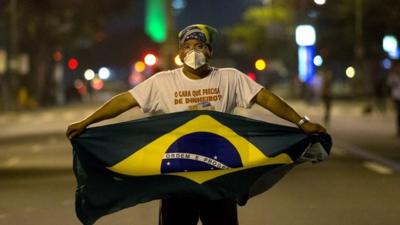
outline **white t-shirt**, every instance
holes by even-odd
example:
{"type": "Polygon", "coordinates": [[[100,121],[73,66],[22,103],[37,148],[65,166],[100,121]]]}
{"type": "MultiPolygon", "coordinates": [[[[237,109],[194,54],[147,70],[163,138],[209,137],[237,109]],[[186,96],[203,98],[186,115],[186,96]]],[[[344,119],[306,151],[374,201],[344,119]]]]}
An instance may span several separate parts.
{"type": "Polygon", "coordinates": [[[222,112],[232,112],[236,106],[246,108],[251,107],[251,100],[263,87],[241,72],[232,68],[213,68],[213,70],[207,77],[200,79],[191,79],[184,75],[181,67],[175,70],[163,71],[158,73],[136,86],[129,91],[137,101],[143,112],[157,112],[170,113],[191,110],[212,110],[222,112]]]}

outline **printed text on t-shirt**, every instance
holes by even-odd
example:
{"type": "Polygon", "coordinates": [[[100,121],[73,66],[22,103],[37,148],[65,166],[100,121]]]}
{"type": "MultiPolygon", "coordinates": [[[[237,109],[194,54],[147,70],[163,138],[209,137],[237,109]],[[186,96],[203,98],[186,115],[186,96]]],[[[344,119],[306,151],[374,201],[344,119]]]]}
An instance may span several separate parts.
{"type": "Polygon", "coordinates": [[[220,101],[222,98],[219,88],[208,88],[204,89],[190,90],[185,90],[175,91],[174,95],[175,95],[174,103],[175,105],[182,104],[189,104],[205,102],[220,101]]]}

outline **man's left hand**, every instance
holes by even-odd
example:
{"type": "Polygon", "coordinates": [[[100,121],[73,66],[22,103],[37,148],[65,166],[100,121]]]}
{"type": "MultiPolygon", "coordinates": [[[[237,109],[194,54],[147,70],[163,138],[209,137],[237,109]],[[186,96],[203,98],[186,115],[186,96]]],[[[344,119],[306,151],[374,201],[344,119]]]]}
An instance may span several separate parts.
{"type": "Polygon", "coordinates": [[[321,125],[317,123],[307,122],[306,122],[299,128],[302,129],[305,133],[309,134],[316,133],[326,133],[326,129],[321,125]]]}

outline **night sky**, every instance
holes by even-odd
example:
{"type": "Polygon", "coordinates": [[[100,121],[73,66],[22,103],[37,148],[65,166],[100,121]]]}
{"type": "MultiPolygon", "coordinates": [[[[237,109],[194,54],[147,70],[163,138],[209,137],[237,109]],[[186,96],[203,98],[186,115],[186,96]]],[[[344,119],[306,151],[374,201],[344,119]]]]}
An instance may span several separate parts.
{"type": "MultiPolygon", "coordinates": [[[[83,58],[83,63],[95,69],[104,66],[114,67],[114,70],[119,70],[119,76],[128,76],[130,67],[133,62],[142,58],[145,52],[151,51],[157,52],[158,45],[150,40],[144,33],[144,22],[145,0],[136,0],[126,11],[112,19],[105,29],[105,33],[107,37],[103,42],[97,44],[91,48],[82,50],[78,53],[83,58]]],[[[243,13],[249,6],[261,4],[261,0],[226,0],[222,1],[210,0],[186,0],[186,7],[179,11],[174,11],[175,24],[177,32],[188,25],[196,23],[205,23],[220,29],[226,26],[230,26],[240,22],[243,13]]],[[[218,44],[218,35],[216,41],[218,44]]]]}
{"type": "MultiPolygon", "coordinates": [[[[198,23],[203,23],[211,25],[217,28],[223,28],[221,27],[232,25],[240,21],[242,14],[246,8],[252,5],[261,5],[262,0],[189,0],[185,0],[186,4],[185,8],[175,13],[175,18],[176,28],[179,30],[191,24],[198,23]]],[[[108,31],[117,32],[126,29],[132,29],[144,26],[144,18],[145,0],[137,0],[132,7],[119,17],[114,19],[107,28],[108,31]]]]}

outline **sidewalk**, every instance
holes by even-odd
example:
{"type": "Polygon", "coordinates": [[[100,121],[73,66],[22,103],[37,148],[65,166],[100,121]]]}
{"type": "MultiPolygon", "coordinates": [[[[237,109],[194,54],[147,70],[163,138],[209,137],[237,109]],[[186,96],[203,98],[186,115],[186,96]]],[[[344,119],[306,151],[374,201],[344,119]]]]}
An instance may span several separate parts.
{"type": "MultiPolygon", "coordinates": [[[[102,103],[94,103],[90,104],[82,104],[48,108],[40,109],[35,111],[19,112],[12,112],[0,114],[0,137],[0,141],[10,138],[22,137],[49,134],[64,134],[68,125],[73,122],[80,120],[87,116],[99,107],[102,103]]],[[[100,123],[99,124],[115,123],[116,122],[142,117],[145,116],[137,109],[133,109],[125,113],[114,119],[100,123]]]]}
{"type": "MultiPolygon", "coordinates": [[[[0,114],[0,141],[10,138],[48,134],[52,134],[56,133],[60,134],[64,133],[68,124],[80,120],[92,112],[102,104],[93,102],[92,104],[84,104],[47,108],[34,111],[20,112],[12,112],[0,114]]],[[[395,117],[393,107],[389,105],[385,113],[380,112],[375,110],[369,114],[364,114],[363,111],[366,103],[360,102],[337,101],[333,103],[332,112],[332,117],[362,118],[368,118],[368,120],[390,124],[394,123],[395,117]]],[[[310,105],[298,100],[287,102],[302,115],[308,115],[313,121],[322,122],[323,107],[322,104],[310,105]]],[[[141,112],[137,107],[115,118],[95,125],[108,124],[145,117],[146,115],[141,112]]],[[[266,114],[262,108],[254,107],[249,110],[239,109],[235,110],[235,114],[246,115],[250,115],[259,119],[264,120],[263,115],[266,114]]]]}
{"type": "MultiPolygon", "coordinates": [[[[100,104],[85,104],[43,109],[31,112],[0,114],[0,160],[0,175],[20,174],[29,175],[25,172],[40,174],[48,171],[71,172],[72,168],[72,162],[71,147],[65,135],[65,131],[68,124],[81,119],[88,115],[101,105],[100,104]]],[[[379,147],[385,145],[394,146],[389,149],[387,154],[382,151],[378,153],[389,158],[397,158],[397,151],[393,150],[400,145],[399,140],[393,138],[395,116],[393,110],[389,110],[385,113],[373,112],[367,115],[363,114],[364,102],[338,102],[333,105],[332,112],[332,126],[328,127],[330,134],[334,136],[335,141],[356,137],[359,141],[358,146],[370,146],[374,144],[379,147]]],[[[293,126],[292,124],[277,117],[257,105],[250,109],[238,109],[233,113],[269,122],[293,126]]],[[[308,115],[313,121],[322,122],[323,105],[307,105],[300,101],[289,101],[288,103],[302,115],[308,115]]],[[[134,108],[116,118],[96,124],[96,126],[146,117],[138,108],[134,108]]]]}
{"type": "MultiPolygon", "coordinates": [[[[91,104],[82,104],[59,107],[45,108],[39,110],[27,112],[12,112],[0,114],[0,176],[28,176],[52,173],[72,173],[72,148],[65,134],[68,124],[80,120],[88,115],[101,105],[101,103],[93,103],[91,104]]],[[[134,109],[121,115],[117,118],[100,123],[95,125],[100,125],[125,121],[146,116],[138,110],[140,109],[134,109]]]]}

